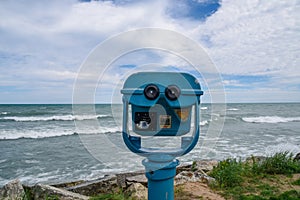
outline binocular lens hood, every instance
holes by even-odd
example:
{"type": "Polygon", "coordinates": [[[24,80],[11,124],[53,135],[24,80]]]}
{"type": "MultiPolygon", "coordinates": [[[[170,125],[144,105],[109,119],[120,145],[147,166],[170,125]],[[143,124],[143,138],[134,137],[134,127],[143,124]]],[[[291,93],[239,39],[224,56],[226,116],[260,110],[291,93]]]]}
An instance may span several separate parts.
{"type": "Polygon", "coordinates": [[[165,90],[165,95],[169,100],[173,101],[179,98],[181,92],[179,88],[175,85],[169,85],[165,90]]]}
{"type": "Polygon", "coordinates": [[[146,86],[144,90],[144,94],[147,99],[152,100],[156,99],[159,95],[160,92],[158,87],[157,86],[153,84],[150,84],[146,86]]]}

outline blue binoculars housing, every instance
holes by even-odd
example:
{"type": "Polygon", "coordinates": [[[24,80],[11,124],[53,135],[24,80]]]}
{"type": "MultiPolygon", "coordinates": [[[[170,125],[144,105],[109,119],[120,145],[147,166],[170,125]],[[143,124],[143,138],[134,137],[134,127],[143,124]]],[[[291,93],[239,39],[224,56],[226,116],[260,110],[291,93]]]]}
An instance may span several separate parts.
{"type": "Polygon", "coordinates": [[[165,154],[179,156],[188,153],[194,147],[198,140],[199,134],[199,111],[200,97],[203,93],[199,83],[195,77],[187,73],[165,72],[140,72],[131,75],[127,78],[121,91],[123,95],[123,138],[128,148],[132,151],[146,156],[149,154],[160,152],[160,149],[146,148],[141,147],[141,137],[146,136],[155,136],[159,137],[170,136],[183,136],[181,139],[181,148],[175,149],[171,152],[161,151],[165,154]],[[183,137],[191,131],[191,126],[193,130],[192,136],[183,137]],[[135,134],[134,136],[129,133],[129,124],[132,130],[135,134]],[[128,119],[129,111],[132,119],[128,119]],[[131,120],[131,124],[128,122],[131,120]]]}

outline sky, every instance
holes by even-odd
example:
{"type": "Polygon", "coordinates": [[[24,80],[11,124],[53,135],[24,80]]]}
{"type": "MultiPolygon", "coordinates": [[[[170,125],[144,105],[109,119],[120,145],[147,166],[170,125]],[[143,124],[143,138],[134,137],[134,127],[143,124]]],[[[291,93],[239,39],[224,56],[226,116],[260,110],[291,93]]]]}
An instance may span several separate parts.
{"type": "MultiPolygon", "coordinates": [[[[172,30],[187,36],[203,47],[213,62],[220,74],[222,83],[225,89],[226,102],[300,102],[300,13],[300,1],[296,0],[283,1],[255,0],[210,0],[117,0],[113,1],[61,0],[46,1],[42,0],[5,0],[0,2],[0,103],[72,103],[72,97],[74,84],[81,66],[89,54],[98,44],[115,35],[126,31],[151,27],[172,30]]],[[[141,51],[123,58],[114,64],[121,69],[112,68],[105,78],[108,82],[106,90],[112,92],[114,83],[133,67],[151,62],[173,65],[177,70],[185,67],[173,56],[145,51],[141,51]]],[[[101,94],[101,90],[96,102],[109,102],[111,98],[111,93],[101,94]]]]}

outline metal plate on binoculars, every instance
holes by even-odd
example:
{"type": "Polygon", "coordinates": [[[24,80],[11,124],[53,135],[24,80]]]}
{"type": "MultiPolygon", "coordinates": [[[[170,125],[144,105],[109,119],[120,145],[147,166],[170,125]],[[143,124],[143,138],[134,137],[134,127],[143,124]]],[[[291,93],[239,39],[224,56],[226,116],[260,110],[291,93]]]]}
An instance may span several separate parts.
{"type": "Polygon", "coordinates": [[[171,128],[172,123],[171,116],[169,115],[160,115],[160,119],[159,120],[160,124],[160,128],[169,128],[167,129],[171,128]]]}
{"type": "Polygon", "coordinates": [[[157,113],[155,112],[135,112],[134,123],[135,121],[135,126],[136,130],[143,131],[156,131],[157,129],[156,118],[157,120],[157,113]]]}

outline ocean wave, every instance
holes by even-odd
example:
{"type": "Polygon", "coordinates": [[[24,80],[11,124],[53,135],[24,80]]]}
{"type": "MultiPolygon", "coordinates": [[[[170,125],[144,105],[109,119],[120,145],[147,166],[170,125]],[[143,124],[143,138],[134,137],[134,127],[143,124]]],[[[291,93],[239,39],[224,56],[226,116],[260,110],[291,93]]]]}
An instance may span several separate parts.
{"type": "Polygon", "coordinates": [[[6,162],[8,160],[4,159],[2,160],[0,160],[0,164],[6,162]]]}
{"type": "Polygon", "coordinates": [[[283,139],[280,143],[273,145],[267,146],[265,149],[265,153],[267,156],[271,156],[275,154],[275,153],[282,152],[289,152],[294,154],[295,156],[298,152],[299,154],[300,149],[299,145],[294,144],[288,141],[285,140],[287,139],[283,139]]]}
{"type": "MultiPolygon", "coordinates": [[[[18,169],[20,173],[17,178],[23,183],[27,185],[32,186],[38,183],[48,184],[49,185],[75,181],[77,180],[94,181],[98,181],[104,178],[109,174],[115,174],[123,172],[128,171],[128,168],[114,167],[116,168],[104,168],[102,163],[94,166],[98,167],[97,169],[93,169],[93,166],[85,165],[84,169],[76,168],[76,164],[72,169],[73,170],[64,171],[59,168],[53,170],[49,169],[46,173],[44,170],[46,169],[41,168],[38,164],[35,168],[25,172],[23,169],[18,169]],[[37,168],[38,170],[33,171],[37,168]]],[[[12,180],[0,177],[0,187],[2,187],[6,184],[12,180]]],[[[138,165],[137,169],[141,170],[138,165]]]]}
{"type": "Polygon", "coordinates": [[[18,132],[3,134],[0,135],[0,140],[8,140],[25,139],[31,139],[46,138],[55,137],[71,135],[75,135],[77,133],[71,132],[55,132],[51,133],[35,131],[28,131],[26,132],[18,132]]]}
{"type": "Polygon", "coordinates": [[[208,124],[209,122],[206,120],[200,122],[200,126],[204,126],[208,124]]]}
{"type": "Polygon", "coordinates": [[[0,140],[6,140],[25,139],[35,139],[46,138],[57,137],[75,135],[88,135],[105,134],[118,133],[120,132],[120,128],[116,127],[112,127],[110,128],[106,127],[102,127],[100,128],[95,130],[91,130],[71,131],[73,130],[65,131],[55,131],[46,130],[48,131],[43,130],[39,131],[28,131],[8,132],[3,134],[2,132],[0,135],[0,140]]]}
{"type": "Polygon", "coordinates": [[[7,112],[1,112],[1,115],[7,115],[9,113],[7,112]]]}
{"type": "Polygon", "coordinates": [[[242,120],[246,122],[253,123],[274,123],[272,124],[278,123],[282,123],[291,122],[300,121],[300,117],[287,117],[271,116],[261,116],[257,117],[243,117],[242,120]]]}
{"type": "Polygon", "coordinates": [[[229,108],[228,111],[239,111],[239,109],[235,108],[229,108]]]}
{"type": "Polygon", "coordinates": [[[79,121],[85,120],[89,120],[103,118],[107,118],[111,116],[107,115],[68,115],[55,115],[53,116],[29,116],[25,117],[13,116],[9,116],[0,118],[0,120],[7,120],[21,122],[26,122],[43,121],[68,121],[81,120],[79,121]]]}
{"type": "Polygon", "coordinates": [[[201,110],[207,110],[209,108],[207,107],[200,107],[201,110]]]}

